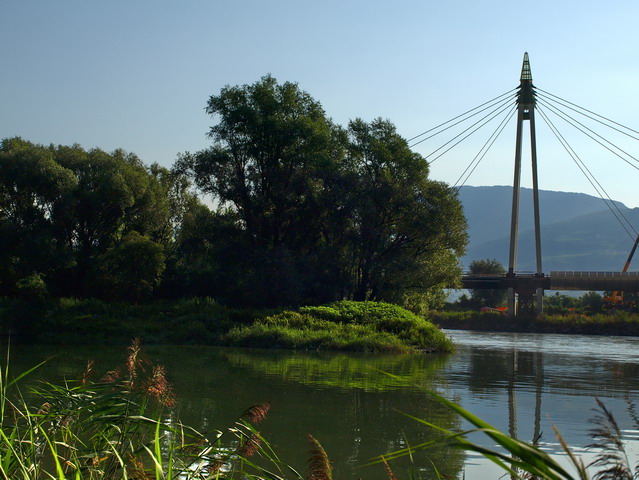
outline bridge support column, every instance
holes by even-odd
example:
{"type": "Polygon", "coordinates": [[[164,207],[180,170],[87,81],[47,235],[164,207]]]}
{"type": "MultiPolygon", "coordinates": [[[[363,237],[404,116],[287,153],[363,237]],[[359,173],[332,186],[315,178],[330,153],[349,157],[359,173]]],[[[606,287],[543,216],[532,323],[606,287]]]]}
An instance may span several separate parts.
{"type": "MultiPolygon", "coordinates": [[[[518,234],[521,170],[523,121],[528,120],[530,125],[531,157],[532,167],[533,195],[536,259],[536,275],[543,278],[542,267],[540,229],[539,201],[537,171],[536,141],[534,117],[535,95],[529,61],[526,52],[523,62],[517,99],[518,110],[517,127],[511,220],[510,242],[508,272],[507,276],[515,276],[517,264],[518,234]]],[[[539,288],[532,294],[528,292],[519,292],[511,287],[508,291],[508,301],[509,313],[512,318],[522,311],[532,311],[531,302],[536,304],[536,313],[540,315],[543,311],[543,289],[539,288]]]]}
{"type": "Polygon", "coordinates": [[[517,299],[515,289],[511,287],[507,289],[507,302],[508,311],[510,316],[513,317],[517,315],[517,299]]]}

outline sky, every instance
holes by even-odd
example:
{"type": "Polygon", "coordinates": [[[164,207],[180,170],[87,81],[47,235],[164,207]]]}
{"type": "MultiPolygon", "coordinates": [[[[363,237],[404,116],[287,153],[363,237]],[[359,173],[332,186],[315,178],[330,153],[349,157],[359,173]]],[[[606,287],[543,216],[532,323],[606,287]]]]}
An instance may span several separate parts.
{"type": "MultiPolygon", "coordinates": [[[[215,121],[204,112],[207,100],[225,86],[251,84],[270,73],[281,82],[293,81],[323,105],[326,114],[341,126],[358,117],[368,121],[380,117],[391,120],[404,138],[412,137],[517,87],[524,53],[528,51],[535,86],[639,131],[639,111],[636,21],[639,16],[639,1],[513,1],[345,0],[191,0],[171,1],[1,0],[0,9],[0,138],[18,136],[36,143],[74,144],[111,151],[119,147],[136,154],[147,164],[156,162],[169,168],[181,152],[202,150],[211,144],[205,133],[215,121]]],[[[609,195],[631,207],[639,207],[639,171],[581,136],[570,143],[609,195]]],[[[536,121],[540,189],[597,194],[540,118],[536,121]]],[[[515,142],[515,121],[513,117],[466,185],[512,185],[515,142]]],[[[495,128],[486,128],[431,164],[431,178],[454,184],[495,128]]],[[[448,139],[437,137],[414,148],[426,156],[448,139]]],[[[529,152],[525,146],[522,186],[530,186],[529,152]]],[[[629,140],[627,151],[639,159],[639,143],[629,140]]]]}

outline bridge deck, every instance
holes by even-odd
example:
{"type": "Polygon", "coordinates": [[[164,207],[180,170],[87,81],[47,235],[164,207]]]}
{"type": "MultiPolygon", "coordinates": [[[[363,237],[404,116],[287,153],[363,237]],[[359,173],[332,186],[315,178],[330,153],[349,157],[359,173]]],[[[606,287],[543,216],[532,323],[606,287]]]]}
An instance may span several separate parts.
{"type": "Polygon", "coordinates": [[[495,289],[514,288],[519,291],[525,290],[532,291],[538,288],[549,290],[615,291],[639,291],[639,272],[592,272],[570,271],[552,271],[550,275],[522,274],[509,275],[505,274],[498,275],[494,274],[470,274],[461,276],[464,288],[473,289],[495,289]]]}

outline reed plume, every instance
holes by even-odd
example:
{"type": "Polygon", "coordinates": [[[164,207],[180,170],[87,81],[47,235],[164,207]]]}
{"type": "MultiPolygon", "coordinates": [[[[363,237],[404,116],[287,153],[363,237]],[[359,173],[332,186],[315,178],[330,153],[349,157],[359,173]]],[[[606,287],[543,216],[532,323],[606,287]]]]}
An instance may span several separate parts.
{"type": "Polygon", "coordinates": [[[590,433],[595,442],[587,446],[596,448],[601,450],[595,460],[588,465],[602,468],[593,476],[593,480],[631,480],[635,477],[629,462],[623,441],[623,435],[613,415],[607,408],[599,398],[595,398],[597,405],[595,416],[591,420],[595,427],[590,433]]]}
{"type": "Polygon", "coordinates": [[[86,366],[79,379],[80,386],[81,385],[87,385],[90,378],[93,372],[94,362],[93,360],[89,360],[86,366]]]}
{"type": "Polygon", "coordinates": [[[250,457],[256,453],[259,449],[261,445],[261,439],[259,436],[259,432],[257,432],[245,438],[241,444],[236,451],[236,454],[241,457],[246,458],[250,457]]]}
{"type": "Polygon", "coordinates": [[[332,480],[332,465],[326,452],[318,440],[311,435],[307,433],[307,440],[311,446],[309,462],[309,472],[306,480],[332,480]]]}
{"type": "Polygon", "coordinates": [[[165,369],[162,365],[154,365],[151,377],[148,382],[146,389],[146,393],[154,397],[163,405],[169,407],[175,406],[176,398],[171,386],[166,378],[165,369]]]}
{"type": "Polygon", "coordinates": [[[387,474],[387,476],[388,480],[398,480],[398,478],[395,474],[390,467],[390,466],[384,456],[381,456],[382,461],[387,474]]]}
{"type": "Polygon", "coordinates": [[[126,362],[126,366],[128,371],[131,384],[133,385],[134,381],[137,376],[137,368],[139,361],[139,355],[141,348],[141,342],[140,338],[135,337],[133,340],[131,345],[127,348],[129,353],[126,362]]]}
{"type": "Polygon", "coordinates": [[[261,423],[265,418],[271,406],[267,403],[263,403],[254,405],[248,408],[242,413],[241,417],[253,424],[261,423]]]}
{"type": "Polygon", "coordinates": [[[119,380],[121,376],[121,372],[119,367],[116,367],[115,369],[107,371],[107,373],[102,377],[101,381],[104,383],[113,383],[119,380]]]}

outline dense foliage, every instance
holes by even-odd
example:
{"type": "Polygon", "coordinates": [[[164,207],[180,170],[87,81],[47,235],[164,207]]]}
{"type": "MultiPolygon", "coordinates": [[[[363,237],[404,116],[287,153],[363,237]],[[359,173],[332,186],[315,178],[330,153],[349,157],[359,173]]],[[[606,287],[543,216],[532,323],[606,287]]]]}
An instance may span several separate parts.
{"type": "Polygon", "coordinates": [[[368,123],[358,119],[351,122],[346,130],[334,125],[326,116],[318,103],[292,83],[279,84],[269,75],[252,85],[225,88],[219,95],[210,98],[207,111],[220,121],[210,129],[213,147],[197,153],[182,155],[175,170],[189,175],[200,190],[213,196],[221,208],[210,219],[202,254],[216,258],[216,266],[208,265],[206,275],[215,290],[207,294],[262,305],[294,305],[319,303],[342,299],[391,301],[418,306],[431,303],[444,286],[454,284],[460,273],[457,257],[464,252],[466,242],[465,221],[455,193],[445,185],[428,179],[428,165],[422,157],[412,152],[389,121],[378,119],[368,123]]]}
{"type": "Polygon", "coordinates": [[[118,150],[108,153],[98,149],[85,150],[79,146],[42,146],[17,138],[4,139],[0,146],[0,295],[34,300],[61,296],[137,302],[148,298],[210,296],[225,304],[251,306],[293,306],[324,303],[343,299],[392,301],[422,310],[443,300],[442,287],[454,285],[460,273],[458,259],[467,245],[466,225],[456,193],[445,184],[429,180],[427,161],[411,150],[389,120],[376,119],[369,123],[357,118],[345,128],[337,126],[325,114],[320,104],[292,82],[280,84],[268,75],[253,85],[227,87],[208,100],[207,111],[218,122],[210,129],[211,147],[201,152],[181,154],[172,170],[146,165],[133,154],[118,150]],[[206,205],[195,197],[195,188],[212,200],[206,205]]]}
{"type": "Polygon", "coordinates": [[[135,155],[119,150],[109,153],[97,149],[86,151],[78,146],[41,146],[16,138],[2,140],[0,150],[0,294],[12,296],[43,297],[47,295],[93,297],[109,299],[138,300],[149,297],[158,285],[165,267],[165,250],[171,239],[166,226],[170,222],[169,195],[151,168],[145,166],[135,155]]]}
{"type": "MultiPolygon", "coordinates": [[[[470,297],[466,303],[468,307],[472,306],[476,308],[483,307],[499,307],[505,305],[507,294],[507,289],[470,289],[470,297]]],[[[490,274],[505,274],[506,270],[502,264],[496,259],[483,259],[472,261],[469,266],[469,273],[473,275],[490,274]]]]}
{"type": "Polygon", "coordinates": [[[308,350],[340,350],[405,352],[418,351],[427,351],[450,352],[453,348],[451,341],[436,327],[430,322],[400,307],[383,303],[342,301],[324,306],[303,307],[296,311],[287,311],[267,317],[248,326],[235,327],[224,337],[225,343],[237,346],[294,348],[308,350]]]}

